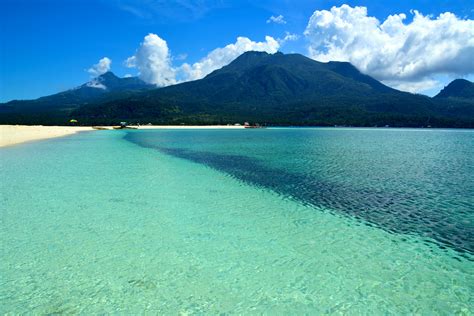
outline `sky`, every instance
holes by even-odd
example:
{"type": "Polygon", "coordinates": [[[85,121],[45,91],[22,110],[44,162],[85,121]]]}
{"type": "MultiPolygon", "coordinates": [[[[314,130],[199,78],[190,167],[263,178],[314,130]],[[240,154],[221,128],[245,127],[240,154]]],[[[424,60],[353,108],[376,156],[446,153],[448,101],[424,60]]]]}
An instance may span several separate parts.
{"type": "Polygon", "coordinates": [[[474,0],[395,0],[376,1],[262,0],[258,1],[202,0],[0,0],[0,103],[15,99],[30,99],[52,94],[78,86],[107,71],[112,71],[119,76],[138,76],[147,82],[162,86],[198,79],[227,64],[245,51],[254,50],[269,52],[298,53],[322,62],[333,60],[349,61],[361,71],[395,88],[410,92],[434,95],[454,78],[474,79],[474,0]]]}

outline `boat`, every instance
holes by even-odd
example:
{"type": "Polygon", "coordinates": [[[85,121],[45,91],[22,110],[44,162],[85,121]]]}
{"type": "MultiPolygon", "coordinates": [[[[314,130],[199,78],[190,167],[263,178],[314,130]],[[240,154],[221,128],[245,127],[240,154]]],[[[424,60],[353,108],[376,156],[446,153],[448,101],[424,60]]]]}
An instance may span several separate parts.
{"type": "Polygon", "coordinates": [[[265,127],[260,125],[257,123],[256,123],[253,125],[251,125],[247,122],[244,123],[244,128],[265,128],[265,127]]]}
{"type": "Polygon", "coordinates": [[[113,126],[113,129],[138,129],[138,127],[135,127],[127,126],[127,122],[120,122],[120,125],[118,126],[113,126]]]}

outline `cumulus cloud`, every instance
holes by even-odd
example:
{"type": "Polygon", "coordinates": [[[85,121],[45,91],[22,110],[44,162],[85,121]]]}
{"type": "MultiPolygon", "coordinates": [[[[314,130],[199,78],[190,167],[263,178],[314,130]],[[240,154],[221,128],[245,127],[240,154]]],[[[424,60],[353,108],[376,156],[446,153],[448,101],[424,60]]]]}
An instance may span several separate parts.
{"type": "Polygon", "coordinates": [[[96,78],[94,78],[94,79],[88,82],[87,85],[89,87],[99,89],[106,90],[107,88],[101,81],[96,78]]]}
{"type": "Polygon", "coordinates": [[[176,82],[176,74],[175,70],[172,66],[170,53],[167,44],[167,42],[155,34],[150,33],[146,36],[134,55],[130,57],[126,60],[126,66],[130,68],[137,68],[139,72],[139,77],[146,82],[154,84],[158,86],[165,86],[177,83],[176,82]]]}
{"type": "Polygon", "coordinates": [[[184,63],[176,68],[172,64],[173,60],[177,61],[187,57],[183,55],[179,55],[175,57],[171,56],[166,41],[162,39],[156,34],[150,34],[146,36],[134,55],[128,58],[125,62],[125,66],[139,69],[139,77],[146,82],[162,86],[166,86],[185,81],[200,79],[213,71],[222,67],[228,64],[244,52],[251,51],[263,51],[269,53],[276,53],[280,47],[280,43],[271,36],[266,36],[264,41],[260,42],[256,42],[246,37],[238,37],[236,42],[220,48],[214,49],[203,58],[197,62],[192,64],[184,63]]]}
{"type": "Polygon", "coordinates": [[[249,51],[261,51],[269,53],[276,53],[280,46],[279,42],[270,36],[266,36],[264,42],[255,42],[246,37],[238,37],[236,42],[228,45],[224,47],[215,49],[212,51],[205,57],[199,61],[191,65],[186,63],[181,66],[180,69],[185,81],[190,80],[194,80],[202,78],[213,71],[226,65],[243,53],[249,51]]]}
{"type": "Polygon", "coordinates": [[[93,65],[92,67],[87,70],[92,76],[99,76],[105,73],[110,70],[112,61],[107,57],[103,57],[105,58],[100,59],[98,63],[93,65]]]}
{"type": "Polygon", "coordinates": [[[284,38],[279,40],[280,43],[283,44],[290,41],[294,41],[298,40],[300,36],[296,34],[288,32],[286,32],[284,38]]]}
{"type": "Polygon", "coordinates": [[[417,93],[421,91],[425,91],[436,88],[438,90],[443,87],[442,83],[434,79],[426,78],[422,78],[424,79],[411,81],[412,80],[384,80],[385,84],[398,90],[405,91],[413,93],[417,93]]]}
{"type": "Polygon", "coordinates": [[[266,22],[267,24],[269,23],[284,24],[288,23],[284,20],[284,16],[282,15],[274,16],[272,15],[269,19],[268,18],[266,22]]]}
{"type": "Polygon", "coordinates": [[[311,58],[321,61],[327,61],[334,60],[351,62],[363,72],[392,85],[408,91],[423,91],[438,84],[432,77],[441,74],[463,76],[474,73],[474,21],[461,19],[448,12],[441,14],[437,17],[425,16],[416,10],[411,11],[414,20],[405,24],[406,14],[391,15],[381,22],[377,18],[369,16],[366,7],[351,7],[345,4],[339,7],[333,7],[329,10],[318,10],[314,12],[309,21],[304,34],[309,41],[308,51],[311,58]]]}

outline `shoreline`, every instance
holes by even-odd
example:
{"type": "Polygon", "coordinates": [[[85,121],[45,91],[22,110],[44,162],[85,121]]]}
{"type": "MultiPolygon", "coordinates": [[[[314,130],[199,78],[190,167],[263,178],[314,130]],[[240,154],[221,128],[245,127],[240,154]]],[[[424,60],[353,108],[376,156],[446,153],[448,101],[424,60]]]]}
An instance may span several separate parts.
{"type": "Polygon", "coordinates": [[[53,126],[31,125],[0,125],[0,148],[24,143],[34,141],[65,136],[74,134],[85,131],[93,131],[92,127],[72,126],[53,126]]]}
{"type": "MultiPolygon", "coordinates": [[[[139,128],[137,129],[242,129],[245,127],[242,125],[237,125],[239,126],[231,125],[141,125],[137,127],[139,128]]],[[[130,127],[136,127],[138,126],[130,125],[130,127]]]]}
{"type": "MultiPolygon", "coordinates": [[[[127,125],[127,128],[132,129],[242,129],[246,128],[242,125],[185,125],[138,125],[140,126],[134,125],[127,125]]],[[[116,126],[91,126],[92,129],[97,130],[114,130],[116,126]]]]}
{"type": "MultiPolygon", "coordinates": [[[[0,125],[0,148],[35,141],[66,136],[86,131],[107,130],[114,130],[114,126],[55,126],[33,125],[0,125]]],[[[155,125],[143,125],[139,126],[129,125],[133,129],[182,129],[244,129],[244,125],[155,125]]],[[[286,127],[271,127],[274,128],[315,128],[365,130],[394,130],[401,129],[397,127],[384,128],[364,127],[320,127],[302,126],[300,127],[292,126],[286,127]]],[[[472,129],[429,128],[400,128],[407,129],[414,131],[425,131],[442,130],[461,131],[465,130],[472,131],[472,129]]]]}
{"type": "MultiPolygon", "coordinates": [[[[34,141],[47,139],[66,136],[85,131],[92,131],[97,130],[90,126],[54,126],[32,125],[0,125],[0,148],[24,143],[34,141]]],[[[193,126],[173,125],[146,125],[144,126],[129,126],[133,128],[144,129],[243,129],[245,126],[223,125],[193,126]]],[[[99,126],[106,130],[113,130],[113,126],[99,126]]]]}

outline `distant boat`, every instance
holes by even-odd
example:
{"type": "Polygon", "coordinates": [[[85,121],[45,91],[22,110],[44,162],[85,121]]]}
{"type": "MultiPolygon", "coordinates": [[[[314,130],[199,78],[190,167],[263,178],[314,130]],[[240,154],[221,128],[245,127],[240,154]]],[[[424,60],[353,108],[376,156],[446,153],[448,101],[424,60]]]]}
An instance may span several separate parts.
{"type": "Polygon", "coordinates": [[[257,125],[259,126],[255,125],[250,125],[248,126],[243,127],[246,128],[264,128],[266,127],[262,126],[257,125]]]}
{"type": "Polygon", "coordinates": [[[127,122],[120,122],[120,126],[113,126],[113,129],[137,129],[137,127],[133,127],[127,126],[127,122]]]}
{"type": "Polygon", "coordinates": [[[253,125],[251,125],[247,122],[244,123],[244,128],[264,128],[264,127],[260,125],[257,123],[256,123],[253,125]]]}
{"type": "Polygon", "coordinates": [[[138,129],[137,127],[125,126],[113,126],[113,129],[138,129]]]}

